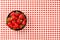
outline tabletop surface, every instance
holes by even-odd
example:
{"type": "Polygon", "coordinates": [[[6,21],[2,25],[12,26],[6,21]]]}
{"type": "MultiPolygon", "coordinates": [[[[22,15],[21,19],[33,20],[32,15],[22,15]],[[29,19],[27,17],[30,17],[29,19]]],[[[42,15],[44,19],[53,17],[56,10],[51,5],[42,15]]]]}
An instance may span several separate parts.
{"type": "Polygon", "coordinates": [[[58,0],[0,0],[0,39],[3,40],[60,40],[60,1],[58,0]],[[24,12],[25,16],[26,14],[27,19],[27,23],[24,29],[22,30],[16,31],[12,30],[7,26],[6,25],[6,18],[11,11],[13,11],[14,10],[19,10],[23,12],[24,12]]]}

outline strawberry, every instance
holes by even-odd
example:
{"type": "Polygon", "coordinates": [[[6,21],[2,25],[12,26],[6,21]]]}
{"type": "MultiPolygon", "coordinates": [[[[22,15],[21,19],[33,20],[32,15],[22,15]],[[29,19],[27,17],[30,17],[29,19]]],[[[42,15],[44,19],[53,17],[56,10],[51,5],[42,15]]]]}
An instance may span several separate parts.
{"type": "Polygon", "coordinates": [[[12,20],[16,20],[18,18],[15,16],[11,16],[12,20]]]}
{"type": "Polygon", "coordinates": [[[21,23],[24,25],[26,25],[26,21],[25,20],[21,23]]]}
{"type": "Polygon", "coordinates": [[[10,21],[11,23],[12,19],[10,17],[7,19],[9,23],[10,21]]]}
{"type": "Polygon", "coordinates": [[[12,23],[13,24],[17,23],[13,20],[12,23]]]}
{"type": "Polygon", "coordinates": [[[20,19],[24,19],[25,18],[23,14],[20,14],[19,17],[20,19]]]}
{"type": "Polygon", "coordinates": [[[15,26],[13,26],[13,29],[17,29],[17,27],[15,26]]]}
{"type": "Polygon", "coordinates": [[[16,11],[15,16],[19,17],[18,16],[21,14],[17,11],[16,11]]]}
{"type": "Polygon", "coordinates": [[[21,29],[25,28],[23,27],[25,26],[21,24],[19,27],[21,29]]]}
{"type": "Polygon", "coordinates": [[[22,20],[25,21],[27,21],[27,19],[22,20]]]}
{"type": "Polygon", "coordinates": [[[20,25],[19,28],[22,29],[22,26],[24,25],[20,25]]]}
{"type": "Polygon", "coordinates": [[[12,23],[10,21],[7,25],[11,28],[12,28],[12,23]]]}
{"type": "Polygon", "coordinates": [[[13,29],[17,29],[18,28],[18,24],[16,22],[15,25],[14,24],[13,29]]]}
{"type": "Polygon", "coordinates": [[[19,24],[15,23],[15,26],[18,27],[18,25],[19,24]]]}
{"type": "Polygon", "coordinates": [[[17,16],[21,15],[19,13],[15,13],[15,16],[19,17],[17,16]]]}
{"type": "Polygon", "coordinates": [[[12,16],[16,14],[14,13],[13,11],[10,15],[12,16]]]}
{"type": "Polygon", "coordinates": [[[23,22],[22,21],[21,19],[17,19],[17,23],[19,24],[23,22]]]}

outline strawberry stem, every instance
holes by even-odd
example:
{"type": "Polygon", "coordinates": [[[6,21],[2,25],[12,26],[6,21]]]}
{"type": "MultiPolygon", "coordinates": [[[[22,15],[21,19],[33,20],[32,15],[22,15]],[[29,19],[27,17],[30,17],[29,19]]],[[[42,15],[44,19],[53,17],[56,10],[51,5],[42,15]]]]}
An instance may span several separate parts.
{"type": "Polygon", "coordinates": [[[16,13],[20,13],[17,11],[16,9],[16,13]]]}

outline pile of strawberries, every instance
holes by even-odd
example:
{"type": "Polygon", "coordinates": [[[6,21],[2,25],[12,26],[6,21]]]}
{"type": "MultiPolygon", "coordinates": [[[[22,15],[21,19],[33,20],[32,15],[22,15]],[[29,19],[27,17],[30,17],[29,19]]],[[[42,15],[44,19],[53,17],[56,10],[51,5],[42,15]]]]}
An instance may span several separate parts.
{"type": "Polygon", "coordinates": [[[23,15],[25,14],[20,11],[16,10],[17,11],[12,11],[8,16],[6,22],[7,25],[12,29],[16,30],[20,30],[24,28],[26,24],[27,20],[25,15],[23,15]]]}

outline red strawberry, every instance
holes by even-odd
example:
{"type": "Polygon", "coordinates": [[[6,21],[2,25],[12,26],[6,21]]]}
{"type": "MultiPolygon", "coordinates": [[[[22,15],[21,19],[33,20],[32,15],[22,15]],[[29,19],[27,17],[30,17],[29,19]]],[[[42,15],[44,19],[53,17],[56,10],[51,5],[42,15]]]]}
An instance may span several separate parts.
{"type": "Polygon", "coordinates": [[[17,27],[15,26],[13,26],[13,29],[17,29],[17,27]]]}
{"type": "Polygon", "coordinates": [[[16,11],[15,13],[15,17],[16,15],[18,17],[20,14],[20,12],[16,11]]]}
{"type": "Polygon", "coordinates": [[[20,25],[19,28],[22,29],[23,25],[20,25]]]}
{"type": "Polygon", "coordinates": [[[16,20],[18,18],[15,16],[11,16],[12,20],[16,20]]]}
{"type": "Polygon", "coordinates": [[[21,23],[24,25],[26,25],[26,21],[25,20],[21,23]]]}
{"type": "Polygon", "coordinates": [[[14,13],[13,11],[10,15],[12,16],[16,14],[14,13]]]}
{"type": "Polygon", "coordinates": [[[15,26],[18,27],[18,25],[19,24],[15,23],[15,26]]]}
{"type": "Polygon", "coordinates": [[[14,24],[13,29],[17,29],[18,28],[18,24],[16,22],[15,25],[14,24]]]}
{"type": "Polygon", "coordinates": [[[27,19],[24,19],[24,21],[27,21],[27,19]]]}
{"type": "Polygon", "coordinates": [[[23,20],[19,19],[17,21],[18,24],[22,23],[22,21],[23,20]]]}
{"type": "Polygon", "coordinates": [[[19,27],[21,29],[25,28],[23,27],[25,26],[21,24],[19,27]]]}
{"type": "Polygon", "coordinates": [[[10,21],[7,25],[11,28],[12,28],[12,23],[10,21]]]}
{"type": "Polygon", "coordinates": [[[19,17],[20,19],[24,19],[25,18],[23,14],[20,14],[19,17]]]}
{"type": "Polygon", "coordinates": [[[16,29],[15,25],[14,24],[13,29],[16,29]]]}
{"type": "Polygon", "coordinates": [[[9,22],[13,21],[12,20],[9,16],[8,21],[9,22]]]}
{"type": "Polygon", "coordinates": [[[15,13],[15,16],[19,17],[17,16],[21,15],[19,13],[15,13]]]}
{"type": "Polygon", "coordinates": [[[14,16],[18,16],[17,17],[21,14],[19,12],[14,14],[16,15],[14,16]]]}
{"type": "Polygon", "coordinates": [[[13,20],[12,23],[13,24],[17,23],[13,20]]]}

